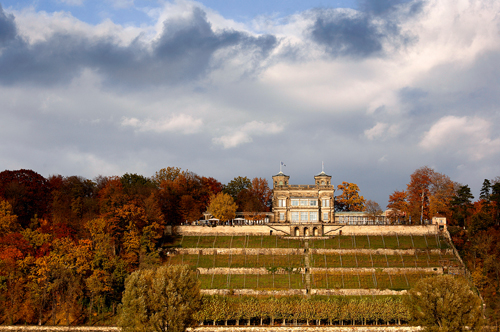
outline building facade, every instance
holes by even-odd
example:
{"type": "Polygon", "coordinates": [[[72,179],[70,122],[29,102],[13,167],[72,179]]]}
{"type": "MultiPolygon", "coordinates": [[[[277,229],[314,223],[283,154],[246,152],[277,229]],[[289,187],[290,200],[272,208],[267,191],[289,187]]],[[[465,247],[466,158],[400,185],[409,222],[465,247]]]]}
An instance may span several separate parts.
{"type": "Polygon", "coordinates": [[[297,236],[318,236],[323,234],[323,223],[334,223],[334,195],[335,189],[331,182],[331,176],[323,172],[314,177],[315,185],[290,185],[289,180],[290,176],[286,175],[282,172],[273,176],[273,206],[274,222],[291,224],[290,234],[297,236]]]}

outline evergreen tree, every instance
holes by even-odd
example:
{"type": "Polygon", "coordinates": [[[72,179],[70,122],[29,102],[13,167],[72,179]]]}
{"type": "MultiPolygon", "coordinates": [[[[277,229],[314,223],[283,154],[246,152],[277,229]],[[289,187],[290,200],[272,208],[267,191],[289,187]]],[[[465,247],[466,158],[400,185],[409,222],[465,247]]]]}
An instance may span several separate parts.
{"type": "Polygon", "coordinates": [[[486,178],[483,182],[483,184],[481,189],[479,198],[488,202],[490,201],[490,197],[491,185],[490,181],[487,179],[486,178]]]}
{"type": "Polygon", "coordinates": [[[451,202],[454,219],[457,221],[459,226],[464,226],[466,220],[470,213],[469,210],[472,206],[471,200],[474,198],[468,185],[464,185],[459,188],[456,194],[453,198],[451,202]]]}

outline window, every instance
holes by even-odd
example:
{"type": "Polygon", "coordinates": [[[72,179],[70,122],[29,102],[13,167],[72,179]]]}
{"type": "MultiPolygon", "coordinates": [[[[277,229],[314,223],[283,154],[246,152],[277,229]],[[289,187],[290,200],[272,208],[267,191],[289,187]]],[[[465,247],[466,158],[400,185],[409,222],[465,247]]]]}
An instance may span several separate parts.
{"type": "Polygon", "coordinates": [[[322,202],[322,206],[324,207],[328,207],[330,206],[329,202],[330,204],[330,200],[328,199],[323,199],[322,202]]]}
{"type": "Polygon", "coordinates": [[[323,215],[323,220],[327,221],[328,219],[329,221],[328,216],[328,212],[324,212],[323,215]]]}
{"type": "Polygon", "coordinates": [[[317,206],[317,200],[310,200],[309,202],[309,206],[317,206]]]}
{"type": "Polygon", "coordinates": [[[285,219],[285,214],[283,213],[279,213],[279,219],[280,221],[284,221],[285,219]]]}
{"type": "Polygon", "coordinates": [[[283,181],[282,180],[279,182],[280,186],[284,185],[283,184],[283,181]]]}
{"type": "Polygon", "coordinates": [[[297,199],[292,199],[291,201],[291,205],[294,206],[299,206],[299,200],[297,199]]]}
{"type": "Polygon", "coordinates": [[[291,212],[291,217],[292,221],[299,221],[299,213],[297,212],[291,212]]]}
{"type": "Polygon", "coordinates": [[[300,212],[300,220],[303,221],[308,221],[308,212],[300,212]]]}
{"type": "Polygon", "coordinates": [[[307,206],[308,204],[308,200],[305,200],[301,199],[300,202],[300,206],[307,206]]]}
{"type": "Polygon", "coordinates": [[[316,212],[310,212],[310,221],[318,221],[318,213],[316,212]]]}
{"type": "Polygon", "coordinates": [[[284,199],[279,199],[279,207],[285,207],[286,205],[286,200],[284,199]]]}

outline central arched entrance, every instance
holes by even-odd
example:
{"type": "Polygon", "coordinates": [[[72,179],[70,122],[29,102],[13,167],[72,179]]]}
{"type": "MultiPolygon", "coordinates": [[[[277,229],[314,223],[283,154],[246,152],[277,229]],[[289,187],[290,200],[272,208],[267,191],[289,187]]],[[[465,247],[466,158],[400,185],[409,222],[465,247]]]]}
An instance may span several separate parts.
{"type": "Polygon", "coordinates": [[[309,229],[310,228],[305,227],[304,230],[304,236],[310,236],[309,229]]]}

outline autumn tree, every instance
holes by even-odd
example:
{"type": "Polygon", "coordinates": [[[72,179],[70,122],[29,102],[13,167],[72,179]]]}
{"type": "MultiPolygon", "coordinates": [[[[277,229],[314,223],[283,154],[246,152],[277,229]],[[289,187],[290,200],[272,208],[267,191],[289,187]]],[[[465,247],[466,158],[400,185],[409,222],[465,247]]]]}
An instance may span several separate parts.
{"type": "Polygon", "coordinates": [[[407,298],[407,303],[413,316],[413,324],[424,327],[424,331],[480,331],[482,324],[482,304],[480,299],[471,289],[465,279],[448,275],[441,275],[420,280],[413,289],[411,289],[407,298]]]}
{"type": "Polygon", "coordinates": [[[269,187],[267,180],[263,178],[259,178],[255,177],[252,181],[250,190],[253,195],[256,196],[259,201],[260,205],[260,211],[266,212],[270,211],[272,200],[272,191],[269,187]]]}
{"type": "Polygon", "coordinates": [[[132,331],[183,332],[194,323],[193,315],[201,309],[201,299],[199,285],[195,274],[186,265],[173,265],[135,271],[126,279],[120,315],[118,324],[124,332],[132,331]]]}
{"type": "Polygon", "coordinates": [[[69,227],[73,233],[81,233],[83,229],[82,225],[87,221],[97,216],[99,212],[99,203],[97,199],[97,195],[96,184],[92,181],[79,176],[64,177],[60,175],[54,175],[48,178],[51,189],[52,198],[51,211],[52,223],[69,227]]]}
{"type": "Polygon", "coordinates": [[[408,205],[408,210],[409,218],[413,224],[422,223],[426,220],[430,220],[435,215],[439,213],[451,217],[450,203],[457,189],[457,184],[450,180],[448,176],[437,172],[426,166],[416,170],[410,177],[410,182],[407,186],[406,194],[406,198],[408,205]]]}
{"type": "Polygon", "coordinates": [[[393,223],[398,222],[396,223],[404,222],[408,212],[408,208],[407,195],[405,191],[399,191],[395,190],[394,193],[389,196],[389,202],[387,206],[390,210],[388,213],[389,220],[393,223]]]}
{"type": "Polygon", "coordinates": [[[13,212],[12,207],[9,202],[4,200],[0,200],[0,237],[14,231],[18,230],[19,226],[17,222],[17,216],[13,212]]]}
{"type": "Polygon", "coordinates": [[[18,217],[19,222],[23,228],[28,226],[32,218],[36,216],[43,218],[47,217],[50,210],[50,189],[47,180],[39,174],[31,170],[21,169],[22,170],[10,171],[7,170],[0,173],[0,197],[2,197],[10,203],[14,212],[18,217]]]}
{"type": "Polygon", "coordinates": [[[163,181],[174,181],[181,172],[181,168],[177,167],[171,167],[169,166],[158,171],[151,177],[151,181],[157,186],[159,187],[163,181]]]}
{"type": "Polygon", "coordinates": [[[214,217],[222,221],[227,221],[233,219],[235,215],[237,209],[237,205],[229,194],[222,192],[218,194],[213,196],[208,207],[208,212],[214,217]]]}
{"type": "Polygon", "coordinates": [[[365,201],[364,197],[359,195],[359,189],[358,185],[353,183],[344,182],[337,186],[337,190],[342,191],[342,194],[336,196],[335,207],[336,211],[362,211],[364,207],[365,201]]]}

